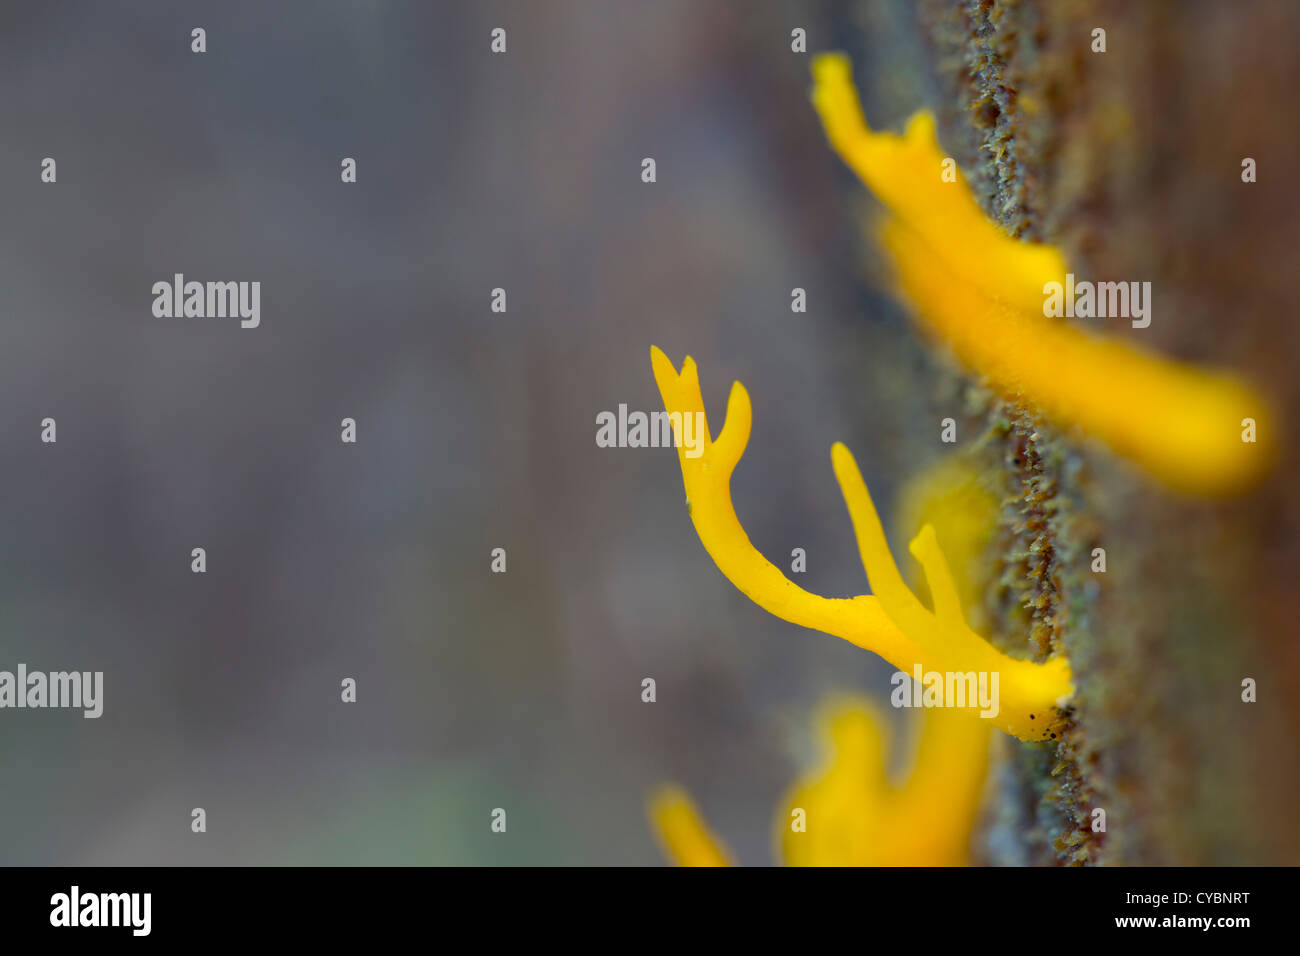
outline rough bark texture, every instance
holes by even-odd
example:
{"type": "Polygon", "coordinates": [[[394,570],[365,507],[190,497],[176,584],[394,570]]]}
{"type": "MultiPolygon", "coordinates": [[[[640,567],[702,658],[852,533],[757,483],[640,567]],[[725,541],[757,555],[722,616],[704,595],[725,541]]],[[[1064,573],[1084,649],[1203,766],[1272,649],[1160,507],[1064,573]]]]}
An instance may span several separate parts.
{"type": "Polygon", "coordinates": [[[932,386],[939,396],[964,388],[970,428],[985,432],[980,454],[1005,499],[987,595],[998,642],[1029,656],[1067,652],[1077,677],[1076,712],[1061,741],[1036,746],[1004,741],[981,859],[990,863],[1134,864],[1289,863],[1300,861],[1300,833],[1286,803],[1296,785],[1297,657],[1290,591],[1300,560],[1296,504],[1288,493],[1294,471],[1297,336],[1289,293],[1295,242],[1297,154],[1288,98],[1300,87],[1300,7],[1288,4],[1017,2],[924,0],[918,6],[858,4],[859,81],[871,87],[865,99],[894,124],[916,105],[935,109],[942,143],[958,161],[987,212],[1012,234],[1062,245],[1076,274],[1099,280],[1149,280],[1153,286],[1153,323],[1142,331],[1108,320],[1106,331],[1179,358],[1238,371],[1275,398],[1283,457],[1268,484],[1247,496],[1215,504],[1172,496],[1078,435],[1065,435],[1025,406],[1001,401],[955,366],[932,386]],[[1241,702],[1241,682],[1248,676],[1259,682],[1259,703],[1241,702]],[[1259,182],[1241,182],[1242,158],[1258,161],[1259,182]],[[1094,547],[1106,548],[1107,573],[1089,570],[1094,547]],[[1096,834],[1090,825],[1094,808],[1106,810],[1107,831],[1096,834]],[[1106,29],[1106,53],[1090,49],[1097,27],[1106,29]]]}

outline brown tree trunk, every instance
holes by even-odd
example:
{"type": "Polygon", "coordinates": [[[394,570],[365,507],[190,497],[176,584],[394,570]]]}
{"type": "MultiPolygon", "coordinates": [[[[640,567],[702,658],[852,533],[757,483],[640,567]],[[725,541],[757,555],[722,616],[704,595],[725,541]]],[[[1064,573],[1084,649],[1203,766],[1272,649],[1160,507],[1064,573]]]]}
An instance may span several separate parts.
{"type": "Polygon", "coordinates": [[[1300,725],[1300,674],[1292,585],[1300,568],[1297,503],[1292,491],[1297,433],[1295,357],[1300,353],[1293,297],[1299,174],[1291,98],[1300,87],[1300,6],[1265,2],[925,2],[855,5],[856,71],[870,117],[895,125],[915,107],[930,106],[938,116],[941,141],[964,169],[986,211],[1014,234],[1062,246],[1075,272],[1097,280],[1144,280],[1153,283],[1153,322],[1146,330],[1109,325],[1106,331],[1180,359],[1229,369],[1247,377],[1275,399],[1282,459],[1267,485],[1245,496],[1217,503],[1173,496],[1083,438],[1065,435],[1027,408],[998,401],[964,370],[937,373],[936,396],[964,387],[974,421],[989,432],[987,467],[1000,478],[1006,497],[989,599],[1002,643],[1023,653],[1057,648],[1071,656],[1077,683],[1075,719],[1060,744],[1005,744],[981,854],[990,863],[1295,864],[1300,858],[1300,831],[1288,804],[1297,784],[1295,728],[1300,725]],[[1107,551],[1106,574],[1089,568],[1095,547],[1107,551]],[[1245,677],[1258,682],[1258,702],[1241,700],[1245,677]],[[1242,182],[1244,158],[1257,161],[1258,182],[1242,182]],[[1092,51],[1095,28],[1106,30],[1106,52],[1092,51]],[[1106,832],[1091,828],[1096,808],[1106,810],[1106,832]]]}

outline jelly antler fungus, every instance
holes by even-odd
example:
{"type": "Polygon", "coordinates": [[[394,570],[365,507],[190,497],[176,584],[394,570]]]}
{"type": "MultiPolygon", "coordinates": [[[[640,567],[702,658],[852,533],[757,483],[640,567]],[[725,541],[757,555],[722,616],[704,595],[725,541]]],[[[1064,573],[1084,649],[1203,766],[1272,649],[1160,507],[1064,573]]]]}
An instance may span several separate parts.
{"type": "Polygon", "coordinates": [[[648,805],[650,820],[666,854],[680,866],[698,867],[734,866],[730,854],[719,839],[707,825],[695,804],[685,790],[675,785],[663,785],[651,795],[648,805]]]}
{"type": "Polygon", "coordinates": [[[1188,366],[1113,339],[1100,338],[1043,315],[1045,284],[1064,281],[1067,261],[1055,247],[1018,241],[983,215],[963,177],[943,183],[940,172],[945,157],[936,140],[934,117],[924,110],[912,116],[902,136],[871,130],[864,118],[846,56],[821,55],[813,59],[813,101],[832,147],[889,210],[878,226],[878,239],[892,260],[900,290],[926,329],[950,345],[958,358],[1009,398],[1025,398],[1058,423],[1075,424],[1177,491],[1217,496],[1241,491],[1259,478],[1273,462],[1271,417],[1262,397],[1237,378],[1188,366]],[[1248,418],[1254,422],[1255,441],[1243,440],[1248,418]]]}
{"type": "MultiPolygon", "coordinates": [[[[894,537],[903,537],[928,523],[934,525],[939,543],[958,587],[960,599],[969,625],[978,632],[988,621],[982,597],[989,576],[987,554],[1001,508],[999,498],[985,485],[981,464],[968,450],[937,459],[925,468],[909,476],[899,490],[892,525],[894,537]]],[[[918,585],[926,587],[923,580],[919,582],[908,574],[914,593],[921,595],[918,585]]]]}
{"type": "Polygon", "coordinates": [[[653,372],[675,430],[688,414],[697,414],[704,423],[701,454],[692,458],[678,433],[678,451],[689,512],[700,540],[723,574],[743,593],[766,611],[794,624],[832,634],[879,655],[910,675],[918,664],[924,672],[998,674],[1000,710],[989,721],[1024,741],[1048,738],[1057,708],[1073,693],[1069,663],[1060,656],[1041,663],[1014,659],[998,651],[966,625],[958,592],[931,525],[924,526],[909,547],[921,565],[930,588],[934,610],[927,610],[906,586],[891,555],[875,508],[854,460],[845,446],[837,442],[832,449],[832,465],[846,502],[872,593],[842,600],[813,595],[791,582],[751,544],[735,512],[730,493],[730,478],[747,445],[753,416],[747,392],[738,381],[732,385],[725,422],[716,440],[709,435],[695,362],[687,356],[680,375],[662,350],[651,347],[653,372]]]}
{"type": "MultiPolygon", "coordinates": [[[[987,766],[990,731],[987,724],[959,709],[925,711],[915,758],[902,783],[891,781],[886,771],[890,743],[886,724],[866,701],[847,697],[824,704],[819,722],[829,746],[825,764],[801,778],[789,791],[774,822],[778,858],[787,866],[959,866],[968,863],[968,845],[979,806],[987,766]]],[[[731,855],[709,829],[687,794],[676,786],[661,788],[650,800],[650,818],[669,857],[682,866],[730,865],[731,855]]]]}

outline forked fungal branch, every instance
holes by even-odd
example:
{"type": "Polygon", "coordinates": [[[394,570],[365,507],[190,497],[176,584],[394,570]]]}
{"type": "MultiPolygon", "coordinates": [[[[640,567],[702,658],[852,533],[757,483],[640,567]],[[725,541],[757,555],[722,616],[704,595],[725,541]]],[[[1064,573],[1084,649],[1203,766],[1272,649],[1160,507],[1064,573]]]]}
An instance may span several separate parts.
{"type": "MultiPolygon", "coordinates": [[[[725,422],[715,441],[706,425],[702,453],[691,459],[679,445],[678,453],[690,515],[702,544],[725,576],[758,606],[791,623],[832,634],[879,655],[910,675],[919,664],[924,672],[997,674],[1001,705],[991,723],[1024,741],[1049,738],[1057,709],[1073,692],[1069,662],[1058,656],[1041,664],[1004,655],[966,625],[955,584],[931,525],[924,526],[909,547],[923,567],[935,606],[928,610],[906,585],[890,553],[877,512],[854,459],[843,443],[832,446],[832,465],[848,509],[872,593],[842,600],[818,596],[798,587],[752,545],[735,512],[730,493],[730,478],[746,447],[753,421],[749,395],[738,381],[731,389],[725,422]]],[[[695,362],[688,356],[679,374],[662,350],[652,347],[652,366],[667,412],[705,413],[695,362]]]]}

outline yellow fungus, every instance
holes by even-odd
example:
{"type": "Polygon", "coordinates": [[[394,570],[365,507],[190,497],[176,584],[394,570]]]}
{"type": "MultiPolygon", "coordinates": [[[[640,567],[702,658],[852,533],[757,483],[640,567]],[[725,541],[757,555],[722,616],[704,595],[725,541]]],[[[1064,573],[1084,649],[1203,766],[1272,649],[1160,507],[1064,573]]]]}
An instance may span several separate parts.
{"type": "Polygon", "coordinates": [[[937,142],[933,117],[925,111],[912,116],[903,135],[871,131],[863,116],[847,57],[821,55],[813,59],[813,100],[831,145],[889,210],[878,227],[878,238],[891,259],[902,294],[928,330],[950,345],[961,362],[984,376],[1005,396],[1028,400],[1056,422],[1079,427],[1175,490],[1207,495],[1237,493],[1259,478],[1273,462],[1271,416],[1262,397],[1238,379],[1176,362],[1118,340],[1096,336],[1044,316],[1045,286],[1065,280],[1066,261],[1056,248],[1012,239],[981,212],[964,178],[944,183],[939,172],[944,156],[937,142]],[[1242,440],[1247,418],[1254,422],[1255,441],[1242,440]]]}
{"type": "MultiPolygon", "coordinates": [[[[843,698],[824,703],[819,723],[829,748],[824,763],[798,780],[781,803],[773,824],[778,858],[788,866],[958,866],[968,864],[970,835],[977,815],[987,764],[990,732],[986,723],[960,710],[927,710],[920,722],[920,738],[910,767],[897,784],[885,773],[890,743],[885,723],[865,700],[843,698]]],[[[677,787],[664,787],[650,800],[650,818],[669,857],[682,866],[727,865],[732,857],[706,826],[690,798],[677,787]]]]}
{"type": "Polygon", "coordinates": [[[654,793],[649,802],[650,819],[666,854],[681,866],[702,867],[732,865],[730,856],[717,838],[704,822],[696,806],[685,791],[676,786],[664,786],[654,793]]]}
{"type": "Polygon", "coordinates": [[[906,673],[972,673],[997,676],[999,705],[990,723],[1024,740],[1046,739],[1057,708],[1072,692],[1069,663],[1059,656],[1041,664],[1006,656],[969,628],[963,616],[960,596],[931,524],[924,526],[909,547],[923,569],[930,588],[934,610],[926,609],[905,584],[891,555],[875,508],[850,452],[839,442],[832,449],[832,465],[847,505],[872,593],[848,599],[831,599],[812,594],[794,584],[752,546],[735,512],[730,493],[730,478],[748,442],[753,417],[748,394],[739,382],[732,384],[726,420],[715,441],[708,430],[695,362],[688,356],[679,375],[663,351],[652,347],[652,367],[668,413],[682,412],[673,424],[697,413],[705,423],[702,453],[690,458],[680,443],[678,453],[690,515],[700,540],[723,574],[756,604],[783,620],[838,636],[883,657],[906,673]]]}
{"type": "Polygon", "coordinates": [[[980,802],[987,763],[990,733],[987,723],[960,710],[938,709],[923,711],[920,737],[912,764],[901,785],[893,783],[885,772],[889,743],[884,723],[865,702],[833,704],[821,717],[832,748],[825,766],[797,783],[784,802],[789,809],[776,823],[778,843],[785,865],[902,866],[962,866],[968,863],[970,837],[980,802]],[[805,810],[806,831],[800,832],[791,827],[794,808],[805,810]]]}
{"type": "MultiPolygon", "coordinates": [[[[894,528],[899,538],[926,524],[932,524],[959,590],[960,600],[968,623],[977,631],[986,624],[981,583],[986,577],[986,549],[991,539],[998,509],[998,497],[981,483],[979,469],[966,455],[951,455],[938,460],[928,468],[909,478],[899,492],[894,528]]],[[[913,589],[919,596],[918,584],[925,588],[923,576],[920,582],[913,582],[913,589]]]]}
{"type": "MultiPolygon", "coordinates": [[[[819,722],[828,749],[824,763],[797,780],[779,806],[774,822],[776,857],[787,865],[964,865],[987,769],[990,725],[959,710],[923,711],[915,725],[920,731],[910,768],[895,783],[885,771],[890,747],[886,723],[865,700],[846,697],[824,701],[819,722]],[[803,826],[795,828],[797,813],[803,826]]],[[[953,577],[964,602],[974,600],[983,571],[978,563],[987,544],[996,516],[997,498],[979,484],[977,470],[964,457],[946,457],[905,483],[898,510],[906,528],[932,521],[952,563],[953,577]]],[[[711,832],[689,797],[678,787],[662,787],[650,800],[650,818],[668,857],[682,865],[718,865],[730,862],[731,855],[711,832]]]]}
{"type": "Polygon", "coordinates": [[[1041,290],[1046,282],[1063,280],[1067,267],[1063,255],[1051,246],[1023,243],[1009,236],[983,213],[958,169],[956,182],[943,182],[940,175],[945,155],[938,147],[933,116],[925,110],[914,114],[901,137],[890,133],[876,133],[867,126],[846,56],[821,54],[813,59],[814,90],[812,98],[832,146],[869,188],[896,215],[920,232],[945,270],[980,288],[990,298],[1006,298],[1015,305],[1041,312],[1043,301],[1041,290]]]}

